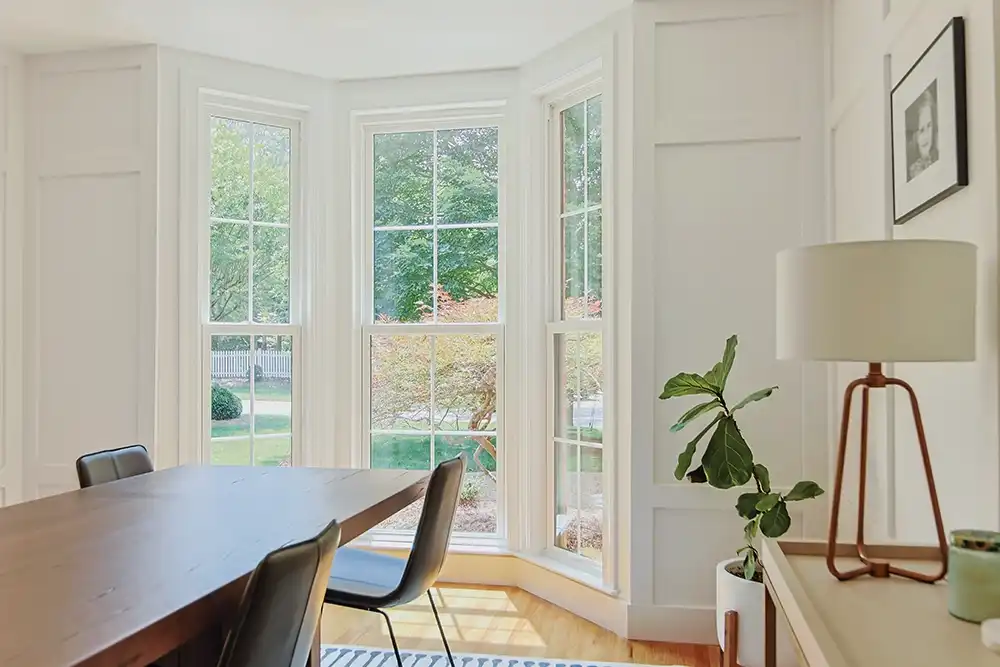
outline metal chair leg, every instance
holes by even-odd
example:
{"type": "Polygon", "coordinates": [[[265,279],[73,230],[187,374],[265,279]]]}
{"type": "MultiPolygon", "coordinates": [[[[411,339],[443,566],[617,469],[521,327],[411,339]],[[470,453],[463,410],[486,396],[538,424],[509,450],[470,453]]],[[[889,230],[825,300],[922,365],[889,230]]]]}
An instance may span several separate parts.
{"type": "Polygon", "coordinates": [[[374,608],[368,610],[382,615],[386,622],[396,659],[398,667],[403,667],[403,663],[393,629],[390,619],[387,613],[380,609],[374,608]]]}
{"type": "Polygon", "coordinates": [[[427,593],[437,624],[449,661],[451,667],[456,667],[453,658],[438,612],[434,603],[430,588],[427,593]]]}

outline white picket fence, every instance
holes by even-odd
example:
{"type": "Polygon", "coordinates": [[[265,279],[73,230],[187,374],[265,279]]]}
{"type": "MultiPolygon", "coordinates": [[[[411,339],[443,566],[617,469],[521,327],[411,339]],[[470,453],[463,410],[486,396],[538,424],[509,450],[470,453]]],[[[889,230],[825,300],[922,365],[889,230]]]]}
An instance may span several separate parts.
{"type": "MultiPolygon", "coordinates": [[[[250,361],[250,350],[233,350],[231,351],[213,351],[211,361],[211,375],[214,380],[237,379],[249,379],[250,361]]],[[[258,376],[267,379],[291,379],[292,373],[292,357],[290,351],[266,350],[258,350],[255,354],[255,363],[262,369],[258,376]]]]}

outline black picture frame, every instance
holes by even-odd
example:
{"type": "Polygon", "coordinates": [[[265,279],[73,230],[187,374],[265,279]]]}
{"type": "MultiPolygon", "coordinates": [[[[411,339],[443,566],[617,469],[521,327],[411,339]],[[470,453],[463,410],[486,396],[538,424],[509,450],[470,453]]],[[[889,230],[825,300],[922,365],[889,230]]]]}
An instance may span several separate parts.
{"type": "Polygon", "coordinates": [[[891,159],[894,224],[903,224],[957,192],[969,184],[966,55],[966,34],[964,17],[954,17],[892,89],[890,96],[890,132],[892,151],[891,159]],[[923,142],[910,135],[924,136],[924,125],[931,126],[929,143],[932,153],[928,154],[923,142]],[[938,98],[939,76],[943,81],[942,89],[954,90],[954,100],[938,98]],[[953,115],[940,113],[942,108],[953,111],[953,115]],[[920,129],[912,131],[911,126],[915,120],[920,129]],[[921,143],[920,154],[913,148],[916,143],[921,143]],[[919,94],[913,98],[914,85],[919,94]],[[950,45],[943,42],[950,35],[950,45]],[[928,108],[933,110],[923,114],[928,108]]]}

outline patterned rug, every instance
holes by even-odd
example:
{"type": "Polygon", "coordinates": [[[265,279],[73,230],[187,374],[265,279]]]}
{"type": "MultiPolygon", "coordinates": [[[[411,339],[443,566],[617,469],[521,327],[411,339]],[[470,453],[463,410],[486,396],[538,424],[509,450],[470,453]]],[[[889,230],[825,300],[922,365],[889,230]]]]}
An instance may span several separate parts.
{"type": "MultiPolygon", "coordinates": [[[[625,665],[621,663],[593,662],[578,660],[557,660],[541,658],[521,658],[506,656],[466,654],[454,654],[455,667],[638,667],[634,665],[625,665]]],[[[321,667],[397,667],[393,650],[373,649],[351,646],[339,646],[323,645],[322,650],[321,667]]],[[[447,656],[443,651],[410,651],[400,650],[404,667],[449,667],[447,656]]]]}

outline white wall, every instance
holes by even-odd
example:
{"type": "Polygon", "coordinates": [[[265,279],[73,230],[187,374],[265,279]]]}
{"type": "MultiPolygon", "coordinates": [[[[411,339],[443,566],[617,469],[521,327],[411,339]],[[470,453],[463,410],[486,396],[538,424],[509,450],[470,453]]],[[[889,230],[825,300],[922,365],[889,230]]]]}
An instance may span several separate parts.
{"type": "Polygon", "coordinates": [[[29,499],[76,488],[73,460],[85,452],[137,442],[152,444],[155,414],[153,410],[156,343],[153,293],[156,263],[156,51],[153,46],[29,58],[27,62],[27,198],[25,268],[24,496],[29,499]]]}
{"type": "MultiPolygon", "coordinates": [[[[998,219],[996,13],[994,0],[894,0],[878,4],[869,0],[828,0],[828,140],[830,144],[831,215],[837,240],[900,238],[937,238],[970,241],[979,246],[978,342],[976,362],[964,364],[897,364],[891,371],[912,383],[920,400],[946,528],[973,527],[992,529],[1000,528],[1000,458],[998,414],[997,287],[998,219]],[[892,227],[888,91],[897,82],[954,15],[966,19],[970,163],[970,186],[902,226],[892,227]]],[[[903,393],[877,404],[870,511],[875,515],[868,534],[905,541],[934,541],[933,523],[908,403],[903,393]]],[[[837,389],[864,371],[854,365],[837,369],[837,389]]],[[[842,521],[842,535],[850,535],[854,526],[842,521]]],[[[848,464],[852,476],[857,468],[848,464]]],[[[844,511],[853,515],[851,504],[844,511]]]]}
{"type": "Polygon", "coordinates": [[[21,316],[22,310],[21,271],[24,189],[24,139],[23,112],[24,96],[23,59],[18,55],[0,51],[0,294],[2,318],[2,356],[0,360],[0,482],[0,506],[18,502],[22,497],[21,424],[21,316]]]}
{"type": "MultiPolygon", "coordinates": [[[[670,434],[669,427],[690,404],[656,401],[665,379],[681,371],[706,372],[721,356],[726,338],[735,332],[741,339],[727,394],[734,400],[765,385],[782,387],[772,398],[742,411],[739,422],[758,460],[769,467],[773,487],[785,490],[804,477],[824,484],[827,474],[826,369],[775,361],[775,254],[783,248],[824,241],[822,115],[822,12],[817,0],[666,0],[635,5],[634,208],[632,246],[632,516],[630,637],[714,643],[714,563],[733,555],[742,541],[743,522],[732,509],[738,494],[675,481],[673,473],[677,455],[694,433],[670,434]]],[[[821,537],[826,524],[826,502],[818,500],[793,507],[791,536],[821,537]]]]}

